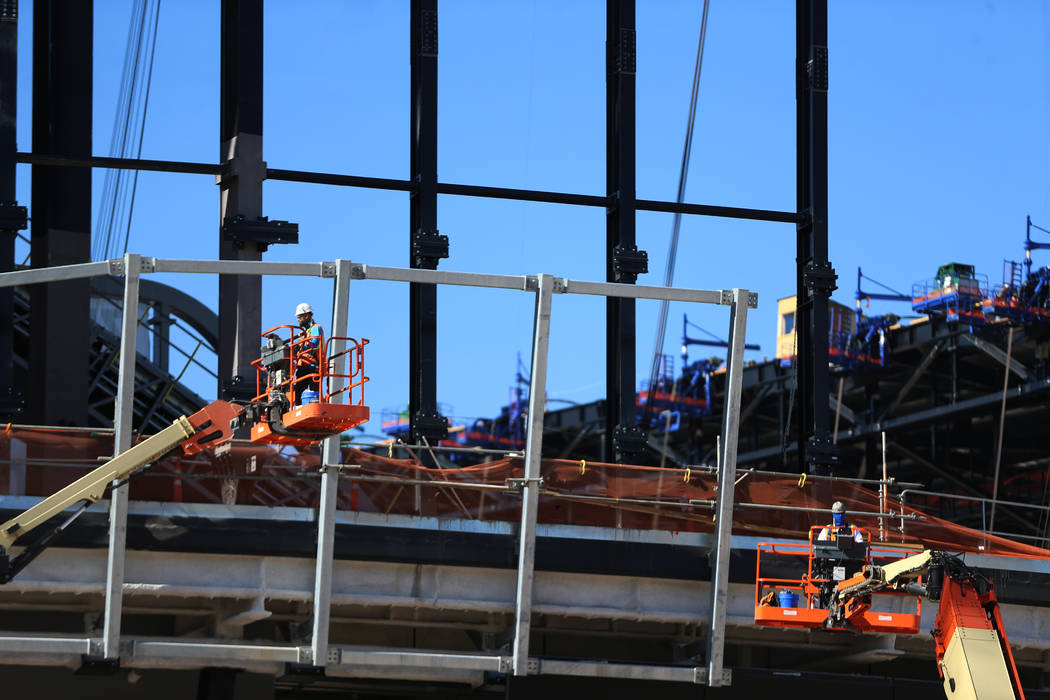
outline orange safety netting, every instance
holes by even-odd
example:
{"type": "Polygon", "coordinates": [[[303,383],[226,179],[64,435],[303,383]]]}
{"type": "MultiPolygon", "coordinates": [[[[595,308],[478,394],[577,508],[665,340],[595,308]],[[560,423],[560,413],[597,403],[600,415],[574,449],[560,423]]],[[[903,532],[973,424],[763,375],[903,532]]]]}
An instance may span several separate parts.
{"type": "MultiPolygon", "coordinates": [[[[742,471],[736,477],[733,534],[767,538],[806,539],[810,526],[827,524],[829,505],[836,500],[844,501],[853,523],[871,531],[873,540],[957,552],[971,552],[1050,559],[1050,551],[988,534],[922,513],[891,498],[886,508],[893,514],[879,517],[879,493],[850,481],[802,479],[796,476],[742,471]]],[[[705,468],[664,468],[546,459],[540,465],[543,484],[538,517],[541,523],[672,531],[713,532],[716,476],[705,468]]],[[[353,467],[343,470],[338,503],[341,510],[513,522],[520,518],[521,498],[519,490],[502,490],[511,480],[523,478],[524,460],[513,457],[455,469],[427,469],[414,460],[389,458],[353,449],[343,449],[342,462],[353,467]]],[[[225,455],[203,454],[190,458],[168,457],[131,483],[131,497],[136,500],[316,507],[320,489],[317,473],[320,460],[315,450],[276,449],[238,442],[225,455]]],[[[0,494],[18,492],[33,496],[47,496],[98,465],[112,450],[112,434],[34,429],[9,429],[0,434],[0,494]]]]}

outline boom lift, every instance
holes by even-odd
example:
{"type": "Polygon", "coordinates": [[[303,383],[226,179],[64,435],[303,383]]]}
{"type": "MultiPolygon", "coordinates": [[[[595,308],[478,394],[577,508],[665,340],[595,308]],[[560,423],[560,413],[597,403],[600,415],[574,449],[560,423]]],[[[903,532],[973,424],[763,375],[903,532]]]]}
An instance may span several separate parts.
{"type": "Polygon", "coordinates": [[[261,358],[253,362],[257,370],[257,395],[250,401],[239,403],[216,400],[188,418],[183,416],[158,433],[149,437],[0,526],[0,584],[8,582],[32,561],[87,508],[101,499],[110,483],[124,482],[170,454],[180,452],[187,456],[213,449],[229,441],[239,427],[249,427],[252,442],[309,445],[368,421],[369,409],[363,402],[363,384],[369,380],[364,374],[363,348],[369,341],[349,338],[296,338],[294,327],[279,326],[263,334],[266,339],[261,358]],[[12,558],[11,549],[18,540],[75,504],[74,512],[12,558]],[[300,388],[312,381],[319,389],[315,401],[307,402],[300,388]],[[330,352],[332,340],[346,340],[346,349],[334,354],[330,352]],[[275,332],[282,328],[292,329],[287,343],[275,332]],[[336,378],[349,380],[344,388],[331,381],[336,378]],[[343,393],[347,393],[347,403],[336,403],[343,393]],[[357,388],[357,401],[352,400],[357,388]]]}
{"type": "MultiPolygon", "coordinates": [[[[934,630],[938,668],[948,700],[1025,700],[992,582],[979,571],[966,565],[960,556],[934,550],[893,558],[894,548],[881,549],[871,545],[869,537],[859,545],[842,536],[835,542],[813,542],[812,528],[808,570],[800,580],[756,576],[756,598],[755,621],[757,625],[804,628],[823,627],[828,629],[912,633],[918,632],[922,598],[939,603],[934,630]],[[916,600],[915,615],[872,611],[872,595],[897,595],[916,600]],[[847,578],[844,572],[849,563],[861,564],[859,572],[847,578]],[[795,589],[804,596],[801,604],[795,589]]],[[[805,556],[801,545],[759,544],[758,566],[761,570],[763,554],[805,556]]]]}

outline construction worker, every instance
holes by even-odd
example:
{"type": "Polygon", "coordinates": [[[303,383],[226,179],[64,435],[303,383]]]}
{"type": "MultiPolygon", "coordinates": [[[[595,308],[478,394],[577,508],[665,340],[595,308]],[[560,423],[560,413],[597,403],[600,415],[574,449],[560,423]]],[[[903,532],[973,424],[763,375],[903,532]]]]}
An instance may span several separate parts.
{"type": "Polygon", "coordinates": [[[318,391],[318,377],[308,375],[317,375],[319,366],[321,349],[320,345],[323,339],[323,328],[313,320],[313,310],[309,303],[304,302],[297,305],[295,312],[300,331],[296,337],[295,383],[294,388],[296,404],[302,404],[302,393],[307,390],[318,391]]]}
{"type": "Polygon", "coordinates": [[[832,523],[822,528],[817,538],[818,541],[833,541],[842,536],[848,536],[852,533],[853,540],[858,543],[862,543],[864,540],[862,531],[851,524],[845,523],[845,505],[840,501],[836,501],[832,507],[832,523]]]}

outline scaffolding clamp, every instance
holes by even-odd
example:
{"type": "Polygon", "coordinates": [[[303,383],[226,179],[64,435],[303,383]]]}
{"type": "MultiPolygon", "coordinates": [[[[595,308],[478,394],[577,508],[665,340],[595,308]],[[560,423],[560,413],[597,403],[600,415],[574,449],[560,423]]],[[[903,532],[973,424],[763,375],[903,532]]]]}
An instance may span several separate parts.
{"type": "Polygon", "coordinates": [[[504,481],[507,487],[521,489],[527,486],[536,486],[542,489],[544,485],[544,481],[543,477],[525,477],[521,478],[509,478],[504,481]]]}

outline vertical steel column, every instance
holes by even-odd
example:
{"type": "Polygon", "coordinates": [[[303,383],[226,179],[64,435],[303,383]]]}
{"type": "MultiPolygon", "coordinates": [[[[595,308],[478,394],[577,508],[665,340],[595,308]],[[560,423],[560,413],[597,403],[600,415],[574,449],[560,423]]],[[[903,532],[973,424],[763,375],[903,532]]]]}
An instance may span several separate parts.
{"type": "MultiPolygon", "coordinates": [[[[448,257],[448,237],[439,234],[437,226],[438,6],[436,0],[411,0],[410,28],[411,74],[411,149],[410,249],[409,263],[411,268],[437,269],[439,259],[448,257]]],[[[414,442],[421,443],[424,439],[433,444],[447,436],[447,421],[439,413],[437,403],[437,285],[410,283],[409,405],[410,433],[414,442]]]]}
{"type": "Polygon", "coordinates": [[[729,559],[732,530],[742,379],[749,291],[734,288],[728,346],[729,351],[721,436],[721,451],[718,475],[718,489],[715,513],[715,529],[711,555],[711,616],[707,650],[708,684],[712,686],[729,685],[729,676],[723,669],[726,613],[728,594],[729,559]]]}
{"type": "MultiPolygon", "coordinates": [[[[635,125],[635,83],[636,63],[635,0],[607,0],[606,66],[607,70],[607,220],[606,257],[608,282],[634,283],[638,275],[647,272],[647,255],[636,248],[635,125]]],[[[644,449],[645,438],[637,423],[635,402],[636,304],[635,299],[608,297],[607,302],[606,373],[607,385],[605,452],[613,460],[620,461],[624,455],[636,454],[644,449]]]]}
{"type": "MultiPolygon", "coordinates": [[[[114,415],[114,455],[119,455],[131,447],[134,395],[137,331],[141,261],[139,254],[125,254],[123,263],[125,279],[122,313],[121,342],[118,375],[118,385],[114,415]]],[[[107,560],[107,577],[102,651],[101,656],[108,660],[118,660],[122,606],[122,589],[124,581],[126,537],[128,505],[128,486],[126,483],[111,490],[109,541],[107,560]]]]}
{"type": "MultiPolygon", "coordinates": [[[[32,152],[42,154],[84,158],[91,157],[93,1],[67,2],[59,0],[34,1],[32,152]]],[[[28,419],[34,423],[87,425],[89,367],[90,285],[88,278],[31,286],[30,367],[27,385],[33,387],[27,397],[28,419]]],[[[37,268],[88,262],[90,258],[91,228],[91,169],[33,165],[32,170],[32,267],[37,268]]]]}
{"type": "MultiPolygon", "coordinates": [[[[340,435],[334,435],[324,441],[322,448],[322,475],[318,519],[318,532],[313,603],[312,666],[323,667],[327,664],[333,560],[339,472],[338,465],[341,461],[340,446],[340,435]]],[[[338,358],[339,365],[347,359],[340,354],[345,350],[345,341],[340,338],[347,336],[348,318],[348,301],[350,281],[350,261],[339,259],[336,264],[331,332],[332,342],[331,355],[338,358]]],[[[336,393],[345,386],[343,377],[332,377],[329,381],[329,392],[336,393]]],[[[343,403],[343,394],[336,394],[333,403],[343,403]]],[[[336,369],[330,365],[329,371],[336,369]]]]}
{"type": "Polygon", "coordinates": [[[829,427],[829,376],[828,367],[829,321],[829,297],[836,287],[836,275],[828,259],[828,152],[827,129],[828,53],[827,42],[827,0],[796,0],[796,53],[797,204],[799,217],[797,232],[797,301],[796,318],[799,407],[798,438],[799,470],[829,474],[838,463],[838,448],[833,444],[829,427]]]}
{"type": "MultiPolygon", "coordinates": [[[[15,270],[15,240],[17,231],[26,227],[25,209],[16,205],[16,161],[17,63],[17,24],[18,0],[1,0],[0,5],[0,273],[15,270]]],[[[13,323],[6,322],[0,325],[0,416],[14,417],[22,411],[21,392],[15,390],[13,359],[13,323]]],[[[13,288],[0,289],[0,319],[13,318],[13,288]]]]}
{"type": "Polygon", "coordinates": [[[537,278],[537,289],[530,383],[524,478],[522,493],[522,510],[519,543],[516,594],[515,631],[513,651],[514,675],[527,675],[534,567],[536,528],[540,480],[548,350],[553,287],[553,277],[541,273],[537,278]]]}
{"type": "MultiPolygon", "coordinates": [[[[267,170],[262,158],[263,94],[263,0],[221,0],[221,109],[220,161],[224,166],[224,173],[217,179],[220,186],[220,229],[240,217],[253,222],[261,218],[263,185],[267,170]]],[[[223,331],[219,337],[219,394],[223,394],[225,381],[254,392],[254,370],[250,363],[257,357],[260,343],[262,277],[253,275],[219,275],[219,324],[223,331]]],[[[265,245],[251,241],[233,241],[220,234],[219,257],[223,260],[261,260],[265,245]]],[[[291,301],[287,314],[292,314],[291,301]]]]}

